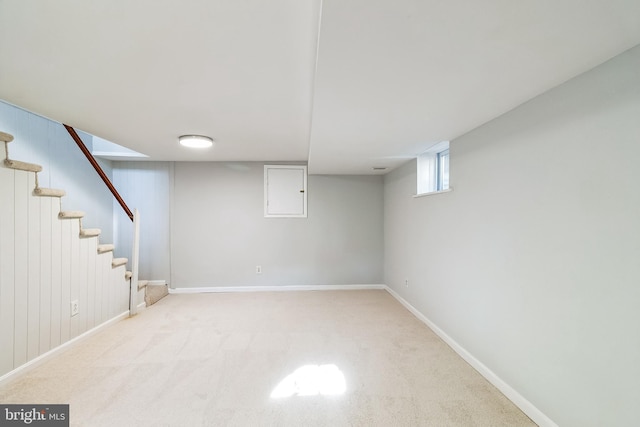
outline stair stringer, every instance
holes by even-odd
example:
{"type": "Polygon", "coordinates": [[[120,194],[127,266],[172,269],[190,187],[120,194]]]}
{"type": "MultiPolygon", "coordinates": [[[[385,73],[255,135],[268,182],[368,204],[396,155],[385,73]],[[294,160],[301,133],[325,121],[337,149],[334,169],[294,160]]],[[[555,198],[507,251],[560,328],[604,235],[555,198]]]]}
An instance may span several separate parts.
{"type": "Polygon", "coordinates": [[[61,205],[60,193],[53,192],[53,197],[44,197],[33,194],[36,187],[36,172],[12,169],[1,163],[0,168],[0,348],[0,380],[23,365],[53,350],[80,335],[110,321],[128,311],[130,281],[125,278],[126,264],[112,268],[113,252],[98,253],[99,237],[80,238],[81,223],[79,219],[60,219],[61,205]],[[79,314],[71,316],[71,301],[78,301],[79,314]]]}

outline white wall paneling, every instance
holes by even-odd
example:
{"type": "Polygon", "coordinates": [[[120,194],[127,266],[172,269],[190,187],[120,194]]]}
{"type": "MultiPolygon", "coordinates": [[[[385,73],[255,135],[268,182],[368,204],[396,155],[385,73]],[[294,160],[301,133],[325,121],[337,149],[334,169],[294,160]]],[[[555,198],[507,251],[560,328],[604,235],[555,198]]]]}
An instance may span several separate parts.
{"type": "Polygon", "coordinates": [[[91,255],[89,250],[98,251],[94,243],[98,240],[94,238],[88,239],[79,239],[79,284],[78,294],[77,298],[79,311],[77,315],[78,323],[78,331],[87,331],[87,318],[88,296],[88,289],[89,285],[88,278],[89,260],[91,255]]]}
{"type": "Polygon", "coordinates": [[[89,254],[87,262],[87,273],[86,302],[83,307],[80,307],[81,313],[84,312],[86,316],[86,329],[91,329],[99,324],[95,321],[95,305],[97,282],[97,269],[98,257],[91,257],[91,251],[97,251],[97,239],[92,239],[87,241],[91,243],[89,249],[89,254]]]}
{"type": "MultiPolygon", "coordinates": [[[[71,260],[69,256],[63,256],[61,260],[61,288],[60,313],[61,317],[60,332],[60,338],[62,344],[70,339],[70,311],[69,306],[71,299],[71,260]]],[[[66,220],[60,221],[62,230],[61,237],[61,252],[64,254],[71,254],[72,229],[73,221],[66,220]]]]}
{"type": "Polygon", "coordinates": [[[96,270],[96,289],[95,312],[96,323],[102,323],[106,318],[106,310],[104,310],[106,286],[108,282],[108,268],[110,268],[110,261],[108,257],[98,257],[97,261],[98,267],[96,270]]]}
{"type": "MultiPolygon", "coordinates": [[[[69,338],[71,339],[76,337],[79,333],[79,321],[78,316],[71,317],[70,302],[78,299],[80,283],[80,273],[81,263],[79,247],[81,239],[77,238],[80,230],[78,221],[70,220],[71,227],[70,250],[70,270],[69,297],[66,306],[67,316],[69,316],[69,338]]],[[[63,311],[65,308],[63,305],[63,311]]]]}
{"type": "Polygon", "coordinates": [[[56,212],[60,211],[60,198],[51,198],[52,203],[51,212],[52,217],[51,228],[51,243],[52,247],[51,266],[51,273],[50,277],[51,283],[51,326],[50,330],[51,342],[50,349],[56,348],[62,343],[61,339],[62,319],[63,318],[62,305],[63,298],[62,291],[62,246],[63,239],[62,228],[62,223],[67,221],[60,221],[55,218],[56,212]]]}
{"type": "Polygon", "coordinates": [[[15,291],[14,302],[15,315],[14,349],[14,365],[20,365],[28,361],[28,305],[29,277],[28,236],[29,217],[28,213],[29,203],[29,194],[32,188],[29,183],[29,173],[15,173],[15,201],[14,226],[15,230],[14,239],[15,268],[14,287],[15,291]]]}
{"type": "MultiPolygon", "coordinates": [[[[2,163],[0,167],[0,349],[0,378],[55,349],[72,339],[122,314],[128,307],[128,281],[124,280],[125,267],[111,268],[112,253],[97,254],[97,238],[79,239],[79,220],[58,220],[61,204],[60,198],[37,197],[32,194],[35,184],[35,173],[7,169],[2,163]],[[71,318],[70,301],[79,300],[79,314],[71,318]]],[[[35,163],[43,160],[45,170],[39,174],[40,186],[49,187],[55,180],[47,165],[53,166],[57,171],[82,168],[76,164],[72,148],[78,150],[74,145],[58,147],[60,125],[0,102],[0,129],[16,136],[9,149],[12,159],[35,163]],[[59,154],[68,148],[72,163],[64,163],[67,159],[59,154]]],[[[88,210],[74,204],[79,200],[89,201],[87,208],[104,205],[89,178],[83,176],[73,177],[89,185],[81,190],[85,195],[71,204],[67,198],[63,198],[66,209],[88,210]]],[[[111,196],[109,193],[106,229],[111,230],[112,213],[111,196]]],[[[104,228],[99,224],[90,224],[89,227],[104,228]]],[[[80,188],[82,183],[75,182],[73,187],[80,188]]],[[[103,212],[92,217],[97,218],[104,216],[103,212]]]]}
{"type": "Polygon", "coordinates": [[[39,300],[38,304],[39,316],[39,323],[38,327],[39,337],[39,344],[38,353],[41,354],[49,350],[51,345],[51,322],[52,300],[52,286],[47,284],[48,278],[52,278],[52,252],[59,249],[53,249],[52,232],[52,226],[53,222],[58,220],[54,216],[60,211],[52,209],[53,203],[53,198],[44,197],[39,199],[40,205],[40,255],[39,288],[39,300]]]}
{"type": "MultiPolygon", "coordinates": [[[[0,353],[0,372],[7,372],[14,367],[15,299],[15,229],[14,225],[15,217],[15,210],[7,207],[15,204],[15,171],[0,167],[0,216],[0,341],[3,349],[0,353]]],[[[4,147],[0,147],[0,153],[4,153],[4,147]]]]}
{"type": "MultiPolygon", "coordinates": [[[[38,356],[39,352],[40,300],[39,302],[40,291],[41,253],[40,248],[44,241],[41,236],[40,215],[41,197],[30,197],[30,191],[27,192],[28,208],[27,212],[28,224],[28,234],[27,238],[28,254],[28,259],[27,263],[28,269],[27,302],[27,360],[31,360],[38,356]]],[[[28,190],[32,190],[35,186],[35,173],[27,174],[29,181],[28,190]]]]}
{"type": "Polygon", "coordinates": [[[47,352],[119,315],[128,308],[128,281],[124,280],[125,267],[111,268],[112,253],[97,254],[97,238],[79,239],[79,220],[58,220],[60,203],[58,198],[35,197],[31,194],[35,181],[33,173],[11,170],[0,165],[0,199],[2,203],[0,233],[0,345],[2,349],[0,360],[0,377],[47,352]],[[77,299],[79,303],[79,314],[71,317],[70,302],[77,299]]]}

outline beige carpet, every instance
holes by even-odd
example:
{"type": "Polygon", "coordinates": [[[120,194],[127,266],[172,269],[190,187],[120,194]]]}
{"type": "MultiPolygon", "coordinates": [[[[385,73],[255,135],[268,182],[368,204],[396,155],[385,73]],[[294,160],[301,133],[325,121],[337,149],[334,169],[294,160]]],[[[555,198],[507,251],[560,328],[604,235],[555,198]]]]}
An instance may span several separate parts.
{"type": "Polygon", "coordinates": [[[530,426],[535,424],[385,291],[369,291],[278,292],[221,294],[192,294],[170,295],[133,318],[122,321],[65,352],[61,355],[0,388],[0,403],[70,403],[71,425],[86,426],[501,426],[530,426]]]}

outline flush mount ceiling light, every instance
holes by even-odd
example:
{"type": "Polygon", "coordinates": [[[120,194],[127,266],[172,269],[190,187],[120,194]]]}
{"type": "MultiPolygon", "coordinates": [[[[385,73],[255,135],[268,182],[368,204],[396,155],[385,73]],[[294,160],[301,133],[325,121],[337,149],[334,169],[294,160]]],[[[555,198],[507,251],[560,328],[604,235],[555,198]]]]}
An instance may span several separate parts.
{"type": "Polygon", "coordinates": [[[178,138],[180,145],[191,148],[207,148],[212,146],[214,141],[212,138],[206,136],[198,135],[183,135],[178,138]]]}

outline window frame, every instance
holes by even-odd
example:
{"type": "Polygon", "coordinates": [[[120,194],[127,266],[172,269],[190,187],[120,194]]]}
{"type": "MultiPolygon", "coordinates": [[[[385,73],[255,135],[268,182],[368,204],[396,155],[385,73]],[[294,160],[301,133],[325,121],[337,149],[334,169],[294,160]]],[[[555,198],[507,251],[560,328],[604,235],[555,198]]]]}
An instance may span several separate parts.
{"type": "Polygon", "coordinates": [[[417,156],[417,178],[416,197],[427,195],[437,194],[451,191],[450,180],[450,160],[449,141],[442,141],[432,146],[421,154],[417,156]],[[445,163],[442,160],[446,158],[445,163]]]}
{"type": "Polygon", "coordinates": [[[436,191],[443,191],[449,189],[449,147],[445,150],[441,151],[436,154],[436,191]],[[443,164],[443,158],[446,158],[446,160],[443,164]]]}

